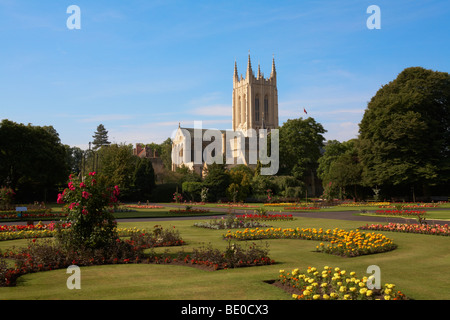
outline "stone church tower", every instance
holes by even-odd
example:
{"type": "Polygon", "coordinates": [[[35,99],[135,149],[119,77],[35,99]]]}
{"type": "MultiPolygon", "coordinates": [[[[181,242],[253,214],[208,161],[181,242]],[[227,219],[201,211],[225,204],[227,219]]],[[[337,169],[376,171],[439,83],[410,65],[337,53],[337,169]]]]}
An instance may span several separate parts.
{"type": "Polygon", "coordinates": [[[237,65],[235,61],[233,82],[232,105],[232,125],[233,131],[253,129],[273,129],[278,128],[278,98],[276,77],[275,62],[273,57],[271,74],[269,78],[264,78],[259,65],[256,77],[253,72],[251,64],[250,54],[249,54],[246,74],[245,78],[238,76],[237,65]]]}

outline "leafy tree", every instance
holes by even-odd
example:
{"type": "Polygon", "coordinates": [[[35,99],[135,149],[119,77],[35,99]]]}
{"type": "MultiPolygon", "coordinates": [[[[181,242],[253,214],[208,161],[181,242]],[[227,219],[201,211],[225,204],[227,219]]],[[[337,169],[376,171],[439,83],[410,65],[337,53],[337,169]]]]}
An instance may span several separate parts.
{"type": "Polygon", "coordinates": [[[160,144],[160,156],[166,169],[171,170],[172,168],[172,140],[168,137],[164,142],[160,144]]]}
{"type": "Polygon", "coordinates": [[[152,163],[150,159],[146,158],[137,158],[134,172],[133,177],[133,197],[141,200],[146,199],[147,201],[150,197],[153,190],[155,186],[155,176],[152,163]]]}
{"type": "Polygon", "coordinates": [[[182,190],[183,194],[187,195],[189,200],[195,201],[199,201],[201,198],[201,194],[203,187],[204,187],[202,182],[196,181],[184,181],[182,184],[182,190]]]}
{"type": "Polygon", "coordinates": [[[275,185],[274,184],[271,176],[263,175],[254,175],[254,176],[251,180],[251,188],[253,196],[263,198],[267,197],[266,196],[266,191],[269,189],[273,190],[275,185]]]}
{"type": "Polygon", "coordinates": [[[328,177],[330,182],[334,182],[335,186],[339,188],[339,194],[340,198],[343,198],[346,192],[350,192],[354,199],[359,198],[357,193],[358,187],[361,183],[361,178],[362,168],[355,149],[353,153],[348,152],[341,155],[333,162],[330,167],[330,171],[328,177]]]}
{"type": "Polygon", "coordinates": [[[97,130],[94,134],[93,139],[94,137],[93,144],[93,149],[96,150],[101,147],[104,146],[110,145],[111,144],[108,140],[108,132],[105,128],[103,124],[101,124],[97,126],[97,130]]]}
{"type": "Polygon", "coordinates": [[[319,160],[318,176],[322,181],[323,185],[327,190],[328,194],[341,198],[342,198],[346,195],[346,191],[350,193],[353,198],[358,198],[358,190],[361,185],[361,180],[362,168],[356,147],[356,140],[354,139],[341,143],[335,140],[329,141],[326,146],[324,154],[319,160]],[[336,195],[332,193],[336,191],[336,195]],[[330,182],[332,183],[330,187],[330,182]]]}
{"type": "Polygon", "coordinates": [[[176,168],[175,171],[178,176],[179,182],[181,184],[187,181],[188,182],[201,182],[202,180],[201,176],[197,173],[192,170],[188,167],[183,164],[179,167],[176,168]]]}
{"type": "Polygon", "coordinates": [[[251,189],[251,181],[254,175],[253,170],[249,167],[245,165],[238,165],[233,167],[229,170],[230,180],[230,184],[227,190],[227,195],[230,200],[234,201],[245,201],[248,195],[250,195],[251,189]]]}
{"type": "Polygon", "coordinates": [[[64,146],[61,142],[58,134],[54,128],[50,126],[36,126],[20,124],[4,119],[0,124],[0,185],[7,185],[16,191],[18,201],[31,201],[42,200],[46,201],[48,196],[57,191],[58,186],[64,182],[69,172],[66,150],[64,146]]]}
{"type": "Polygon", "coordinates": [[[105,179],[105,183],[109,185],[118,185],[122,191],[121,194],[123,198],[130,197],[133,189],[135,169],[137,161],[139,158],[132,153],[132,146],[123,144],[112,144],[108,147],[103,147],[98,151],[99,155],[99,174],[102,179],[105,179]]]}
{"type": "Polygon", "coordinates": [[[376,185],[395,186],[422,186],[426,194],[429,186],[449,184],[450,176],[450,77],[448,73],[429,70],[419,67],[412,67],[404,70],[391,82],[381,87],[369,103],[360,124],[360,134],[358,144],[359,154],[363,167],[363,179],[365,184],[372,187],[376,185]]]}
{"type": "Polygon", "coordinates": [[[327,141],[324,149],[324,153],[322,155],[318,160],[318,167],[317,172],[318,176],[322,181],[324,186],[327,185],[330,179],[329,176],[332,163],[341,155],[347,151],[346,144],[340,142],[336,140],[327,141]]]}
{"type": "Polygon", "coordinates": [[[225,164],[220,164],[215,163],[207,165],[206,176],[204,179],[204,186],[209,189],[209,196],[210,194],[213,202],[221,198],[226,196],[226,190],[230,183],[230,177],[225,167],[225,164]]]}
{"type": "Polygon", "coordinates": [[[317,169],[317,162],[321,155],[324,139],[323,135],[326,131],[321,124],[316,122],[312,117],[305,119],[289,119],[279,128],[279,152],[280,166],[279,175],[291,175],[299,180],[303,180],[307,174],[317,169]]]}
{"type": "Polygon", "coordinates": [[[66,150],[66,161],[69,168],[70,172],[78,175],[81,171],[82,167],[84,153],[83,152],[79,147],[72,147],[68,145],[64,145],[64,146],[66,150]]]}
{"type": "Polygon", "coordinates": [[[274,192],[274,194],[282,197],[291,198],[300,198],[305,192],[305,183],[291,176],[273,176],[272,179],[273,185],[270,189],[274,192]]]}

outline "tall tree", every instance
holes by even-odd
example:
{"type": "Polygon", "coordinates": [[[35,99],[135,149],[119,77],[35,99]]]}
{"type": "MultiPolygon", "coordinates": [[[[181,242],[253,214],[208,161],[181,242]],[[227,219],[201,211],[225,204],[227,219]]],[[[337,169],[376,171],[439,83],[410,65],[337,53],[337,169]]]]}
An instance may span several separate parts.
{"type": "Polygon", "coordinates": [[[18,124],[8,120],[3,120],[0,124],[0,185],[6,184],[16,190],[18,200],[25,201],[46,200],[52,198],[52,193],[56,192],[59,185],[64,183],[69,171],[67,160],[66,148],[61,142],[58,134],[54,128],[50,126],[37,126],[18,124]]]}
{"type": "Polygon", "coordinates": [[[357,139],[352,139],[341,143],[336,140],[332,140],[328,141],[325,147],[325,151],[318,161],[319,165],[317,172],[318,172],[318,177],[322,180],[323,186],[332,197],[337,197],[341,198],[348,195],[358,199],[358,190],[361,185],[361,181],[362,167],[359,160],[358,151],[356,147],[357,139]]]}
{"type": "Polygon", "coordinates": [[[68,145],[64,145],[64,146],[66,150],[66,160],[70,171],[75,174],[77,175],[81,172],[83,161],[83,150],[76,146],[72,147],[68,145]]]}
{"type": "Polygon", "coordinates": [[[305,119],[289,119],[279,128],[279,152],[280,166],[279,175],[291,175],[299,180],[303,180],[305,176],[316,170],[317,166],[317,162],[321,155],[322,149],[324,145],[324,139],[323,135],[326,131],[321,124],[316,122],[312,117],[305,119]]]}
{"type": "Polygon", "coordinates": [[[151,160],[147,158],[137,158],[135,168],[133,175],[133,198],[134,198],[140,201],[150,199],[151,193],[155,186],[155,176],[151,160]]]}
{"type": "Polygon", "coordinates": [[[108,185],[118,185],[121,190],[121,198],[125,198],[129,196],[132,191],[133,182],[133,178],[138,157],[132,154],[132,145],[119,144],[112,144],[106,148],[102,148],[98,151],[99,155],[99,175],[106,181],[108,185]]]}
{"type": "Polygon", "coordinates": [[[450,77],[448,73],[429,70],[419,67],[412,67],[404,70],[391,82],[381,87],[369,103],[360,124],[359,149],[359,154],[363,167],[363,176],[365,184],[372,187],[376,185],[399,186],[421,186],[426,194],[429,186],[449,184],[450,178],[450,77]]]}
{"type": "Polygon", "coordinates": [[[107,146],[111,144],[108,140],[108,132],[105,128],[103,124],[101,124],[97,126],[97,131],[94,133],[93,138],[94,138],[93,143],[93,149],[96,150],[102,146],[107,146]]]}
{"type": "Polygon", "coordinates": [[[206,176],[204,179],[204,186],[209,189],[209,193],[214,201],[226,196],[226,190],[230,183],[230,176],[227,171],[224,164],[218,164],[214,162],[214,163],[207,165],[206,176]]]}
{"type": "Polygon", "coordinates": [[[318,160],[318,166],[317,173],[319,178],[321,179],[324,186],[328,184],[330,179],[329,177],[330,173],[331,165],[336,159],[347,151],[346,144],[340,142],[336,140],[328,140],[325,145],[324,152],[318,160]]]}
{"type": "Polygon", "coordinates": [[[358,154],[353,141],[350,141],[353,146],[350,147],[347,152],[344,153],[337,157],[331,164],[329,173],[327,177],[328,178],[328,182],[332,182],[339,190],[339,196],[342,198],[346,196],[352,196],[355,200],[359,198],[358,194],[358,190],[361,184],[362,167],[359,160],[358,154]]]}

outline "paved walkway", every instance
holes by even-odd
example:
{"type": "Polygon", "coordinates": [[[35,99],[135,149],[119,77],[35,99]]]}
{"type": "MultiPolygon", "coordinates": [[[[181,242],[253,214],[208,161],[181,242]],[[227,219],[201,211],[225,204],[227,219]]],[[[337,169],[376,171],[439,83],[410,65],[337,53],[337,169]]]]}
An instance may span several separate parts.
{"type": "MultiPolygon", "coordinates": [[[[368,223],[381,223],[385,224],[390,223],[403,223],[414,224],[419,222],[414,218],[398,218],[386,216],[368,216],[358,215],[358,211],[344,211],[322,212],[315,211],[305,212],[293,212],[281,211],[281,213],[287,214],[291,214],[296,217],[305,217],[323,219],[335,219],[339,220],[362,221],[368,223]]],[[[205,220],[217,217],[217,215],[211,215],[209,216],[200,216],[178,217],[130,218],[117,219],[117,221],[124,222],[149,221],[162,221],[185,220],[205,220]]],[[[236,214],[253,213],[254,209],[251,208],[247,209],[232,209],[231,213],[236,214]]],[[[441,220],[427,219],[427,224],[450,224],[450,221],[446,220],[441,220]]],[[[229,208],[210,208],[217,212],[221,212],[225,213],[229,212],[229,208]]],[[[26,224],[26,222],[6,222],[2,223],[0,220],[0,224],[7,225],[22,224],[26,224]]],[[[181,208],[179,205],[172,205],[153,203],[149,205],[163,205],[167,207],[181,208]]],[[[206,208],[198,206],[200,207],[193,206],[193,208],[206,208]]]]}

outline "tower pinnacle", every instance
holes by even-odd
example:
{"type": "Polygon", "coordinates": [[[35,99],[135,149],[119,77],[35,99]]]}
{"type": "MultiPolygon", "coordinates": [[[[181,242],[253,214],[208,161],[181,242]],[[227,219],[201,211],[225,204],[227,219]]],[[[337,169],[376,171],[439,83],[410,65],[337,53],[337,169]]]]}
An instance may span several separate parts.
{"type": "Polygon", "coordinates": [[[273,57],[272,66],[271,77],[275,77],[276,75],[276,70],[275,65],[274,54],[273,57]]]}
{"type": "Polygon", "coordinates": [[[250,76],[253,76],[253,73],[251,65],[250,51],[249,49],[248,59],[247,72],[246,77],[248,80],[250,76]]]}

